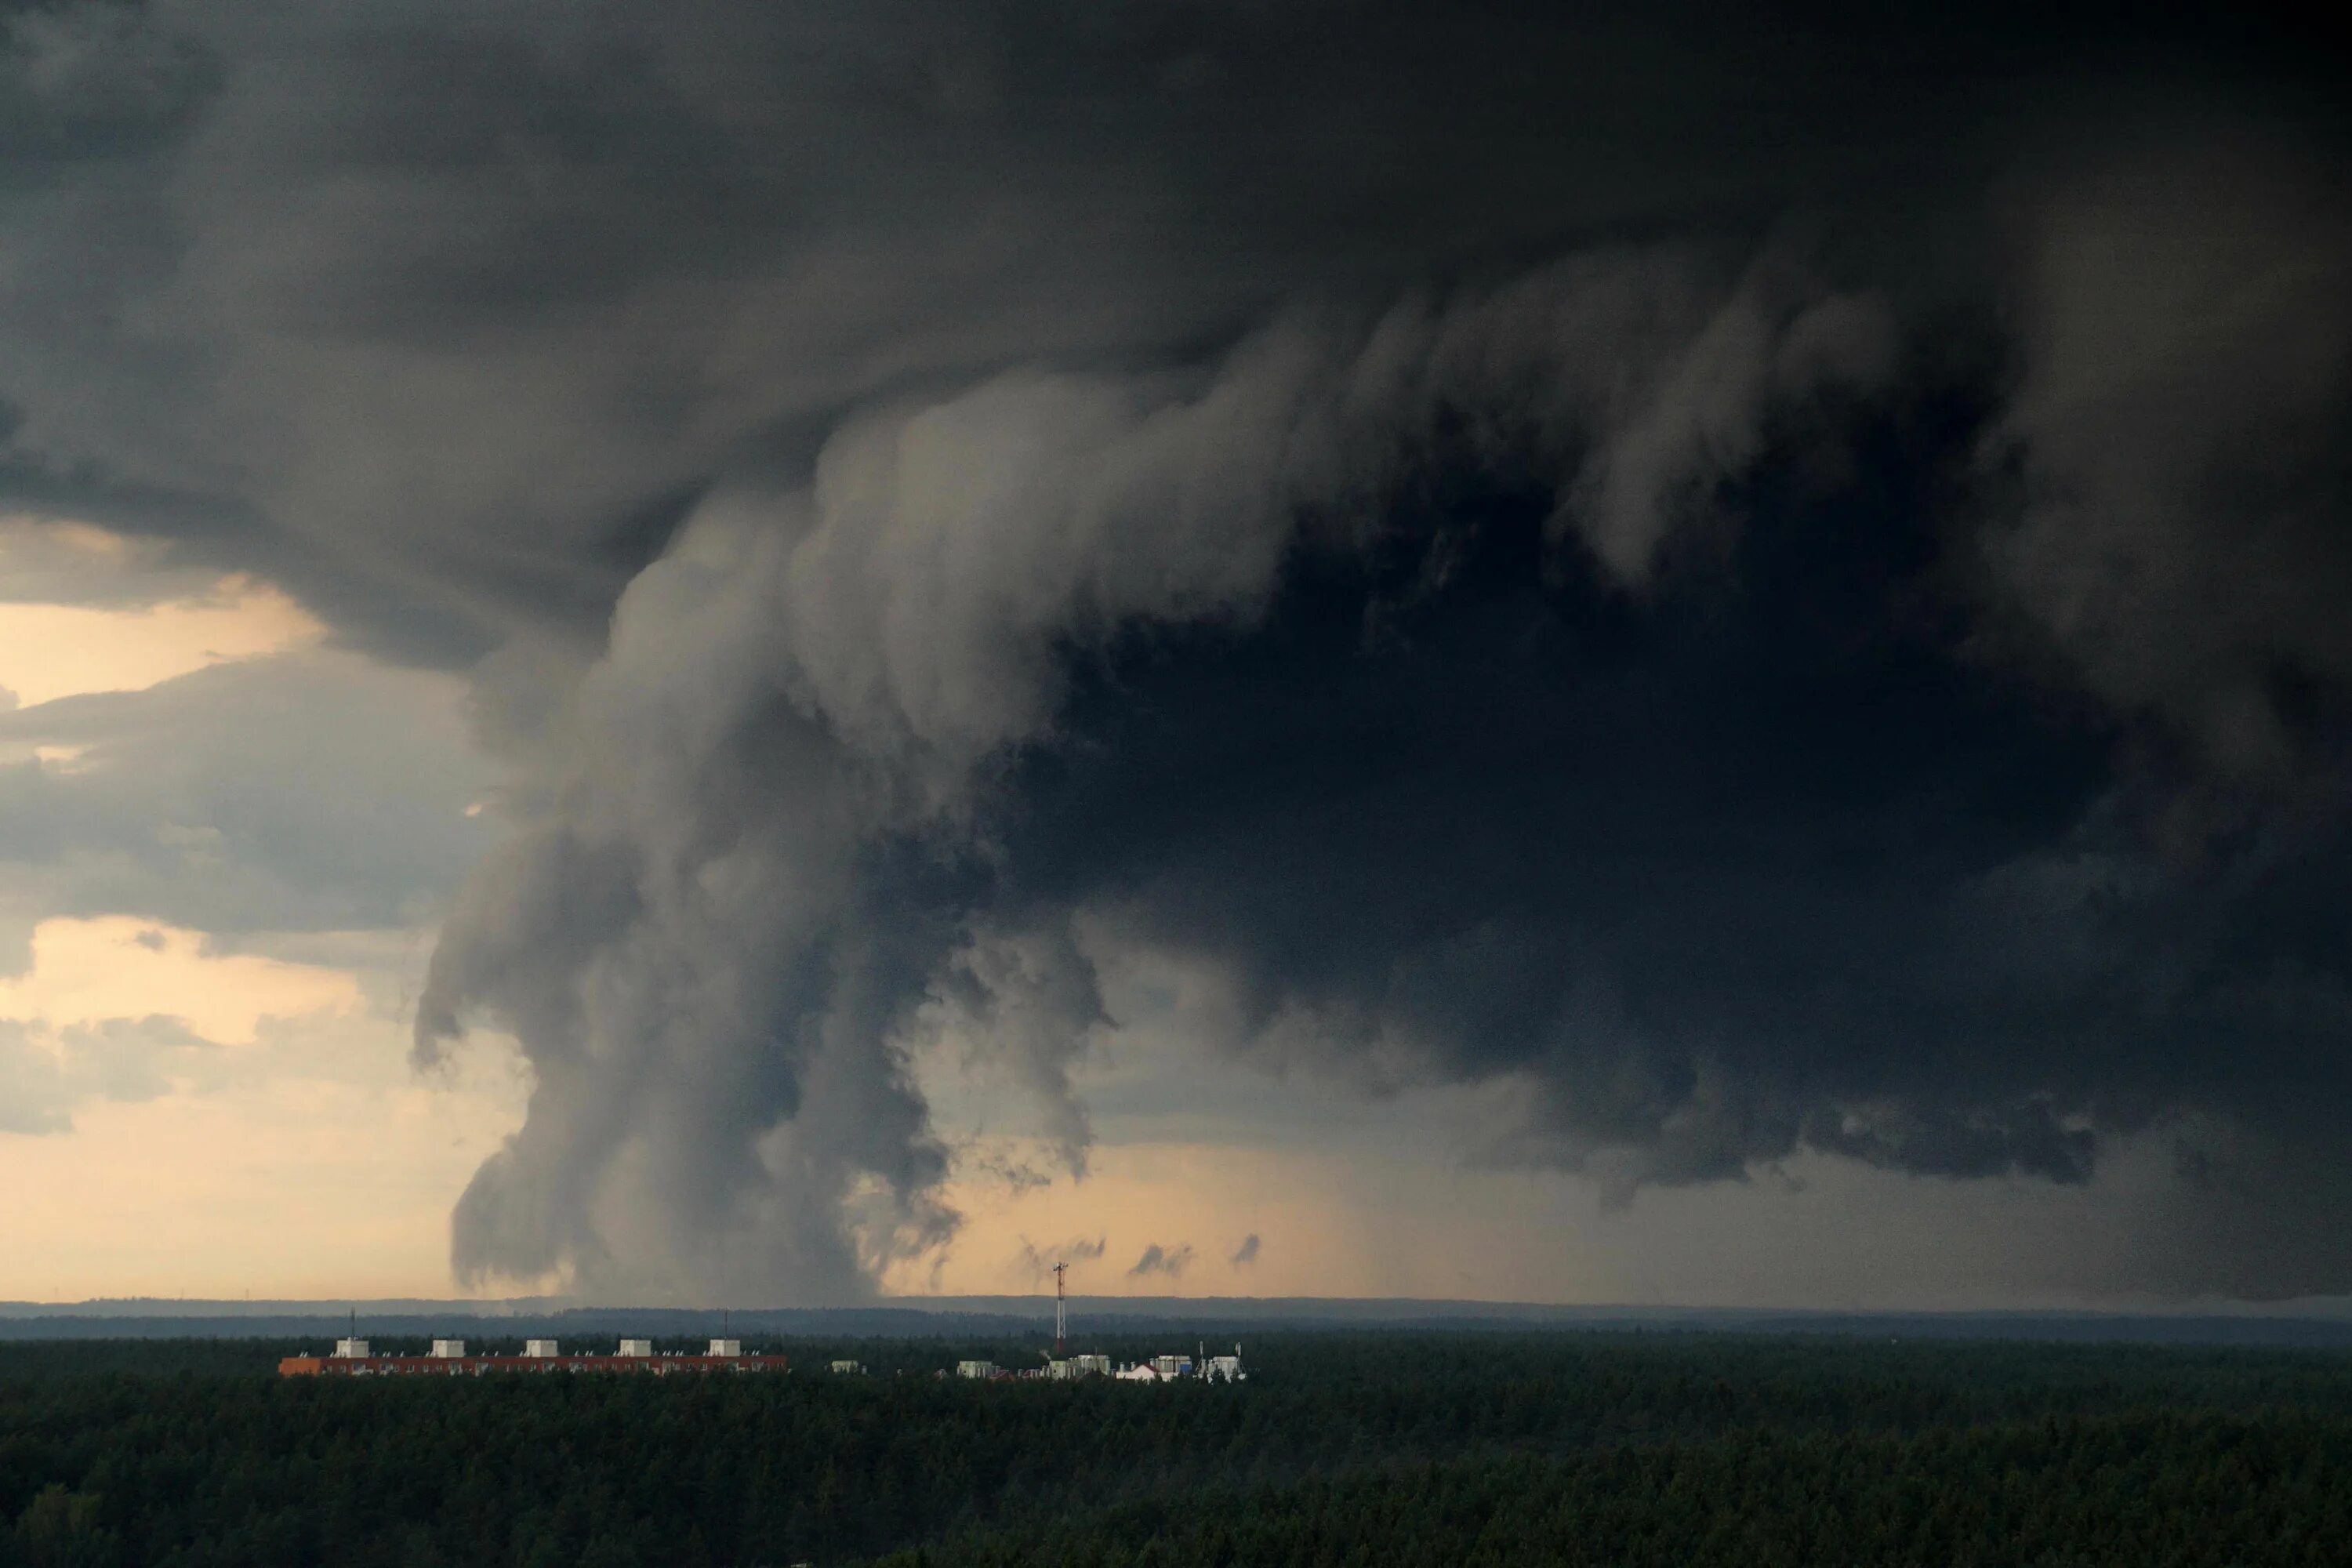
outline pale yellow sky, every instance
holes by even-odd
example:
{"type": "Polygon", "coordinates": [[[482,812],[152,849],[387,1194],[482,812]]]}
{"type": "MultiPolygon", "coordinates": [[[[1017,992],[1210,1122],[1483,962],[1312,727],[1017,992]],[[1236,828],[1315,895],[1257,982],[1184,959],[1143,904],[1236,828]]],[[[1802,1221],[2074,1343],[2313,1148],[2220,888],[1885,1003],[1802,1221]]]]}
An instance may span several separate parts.
{"type": "Polygon", "coordinates": [[[202,935],[120,915],[87,920],[54,919],[37,925],[31,940],[32,965],[22,974],[0,977],[0,1017],[58,1026],[160,1015],[176,1017],[207,1040],[225,1045],[250,1044],[265,1019],[296,1017],[334,1019],[352,1014],[362,1004],[357,976],[334,969],[287,963],[251,954],[207,955],[202,935]]]}
{"type": "Polygon", "coordinates": [[[275,589],[246,580],[224,579],[217,600],[173,603],[130,610],[49,605],[0,605],[0,685],[26,707],[85,692],[141,689],[211,664],[275,652],[320,639],[323,629],[299,605],[275,589]]]}
{"type": "MultiPolygon", "coordinates": [[[[325,629],[307,610],[273,585],[237,574],[205,577],[180,573],[157,579],[171,596],[125,604],[0,602],[0,687],[25,708],[78,693],[142,689],[208,665],[277,652],[320,641],[325,629]]],[[[28,579],[33,589],[64,580],[100,584],[143,571],[151,552],[120,536],[79,522],[44,523],[16,516],[0,520],[0,583],[28,579]]]]}
{"type": "Polygon", "coordinates": [[[95,1296],[259,1296],[448,1295],[447,1208],[474,1169],[520,1120],[525,1082],[508,1058],[480,1051],[447,1079],[421,1080],[407,1067],[404,1003],[397,986],[373,991],[355,970],[245,954],[206,955],[199,934],[136,920],[45,921],[34,933],[32,968],[0,983],[0,1020],[22,1026],[22,1050],[43,1053],[72,1081],[78,1056],[99,1044],[72,1027],[158,1014],[176,1017],[214,1047],[173,1051],[160,1063],[170,1087],[152,1098],[119,1101],[95,1085],[69,1104],[71,1130],[38,1135],[0,1133],[0,1184],[12,1196],[0,1226],[0,1300],[77,1300],[95,1296]]]}

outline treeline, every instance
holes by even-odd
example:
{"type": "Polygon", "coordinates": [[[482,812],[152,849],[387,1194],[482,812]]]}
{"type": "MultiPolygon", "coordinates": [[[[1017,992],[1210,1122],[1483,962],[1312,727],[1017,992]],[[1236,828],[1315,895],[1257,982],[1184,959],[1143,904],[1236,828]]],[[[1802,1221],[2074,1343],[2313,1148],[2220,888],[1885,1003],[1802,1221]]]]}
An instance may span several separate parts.
{"type": "MultiPolygon", "coordinates": [[[[1673,1335],[1479,1335],[1266,1333],[1246,1343],[1250,1381],[1237,1387],[961,1383],[934,1373],[966,1355],[1021,1364],[1035,1346],[930,1340],[781,1342],[801,1370],[784,1376],[276,1379],[273,1342],[152,1342],[0,1346],[0,1564],[202,1565],[834,1564],[918,1546],[1005,1563],[1051,1550],[1077,1562],[1123,1562],[1120,1552],[1201,1550],[1152,1562],[1285,1562],[1332,1531],[1334,1561],[1394,1561],[1347,1531],[1403,1527],[1357,1506],[1408,1485],[1434,1542],[1472,1512],[1525,1490],[1539,1518],[1576,1518],[1621,1492],[1608,1465],[1700,1466],[1656,1496],[1674,1500],[1701,1484],[1763,1518],[1832,1494],[1829,1479],[1865,1460],[1925,1498],[1972,1466],[2049,1467],[2048,1456],[2016,1459],[2021,1441],[2095,1456],[2113,1434],[2162,1436],[2174,1468],[2217,1504],[2251,1495],[2214,1446],[2231,1433],[2266,1478],[2303,1477],[2279,1506],[2291,1514],[2346,1490],[2352,1357],[2323,1352],[1769,1340],[1673,1335]],[[1269,1555],[1247,1556],[1176,1528],[1202,1510],[1255,1520],[1269,1555]],[[865,1363],[866,1377],[816,1371],[835,1354],[865,1363]],[[1034,1532],[1055,1520],[1087,1521],[1050,1540],[1034,1532]]],[[[2107,1495],[2114,1468],[2070,1459],[2052,1485],[2084,1505],[2107,1495]]],[[[1111,1340],[1085,1344],[1125,1359],[1170,1344],[1111,1340]]],[[[1906,1519],[1890,1491],[1862,1509],[1906,1519]]],[[[1962,1561],[1948,1554],[1835,1561],[1962,1561]]]]}

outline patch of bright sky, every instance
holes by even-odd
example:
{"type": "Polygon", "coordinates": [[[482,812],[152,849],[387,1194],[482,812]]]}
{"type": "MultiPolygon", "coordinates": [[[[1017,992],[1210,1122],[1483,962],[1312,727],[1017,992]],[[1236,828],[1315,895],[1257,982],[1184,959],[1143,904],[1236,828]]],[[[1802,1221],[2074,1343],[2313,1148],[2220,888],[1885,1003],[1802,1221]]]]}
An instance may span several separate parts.
{"type": "Polygon", "coordinates": [[[93,1102],[77,1109],[69,1135],[0,1138],[0,1180],[11,1195],[0,1253],[0,1300],[72,1300],[108,1296],[305,1299],[451,1296],[447,1219],[454,1196],[522,1118],[522,1079],[479,1065],[450,1083],[422,1084],[406,1068],[404,1030],[388,1019],[341,1019],[307,1029],[268,1060],[210,1093],[178,1092],[139,1103],[93,1102]]]}
{"type": "Polygon", "coordinates": [[[0,684],[20,707],[87,692],[142,689],[213,664],[257,657],[319,642],[325,628],[299,605],[274,586],[246,576],[146,571],[142,546],[86,524],[37,522],[19,518],[0,522],[0,684]],[[155,597],[122,599],[121,594],[142,587],[155,597]],[[35,599],[42,593],[78,595],[69,601],[35,599]]]}
{"type": "Polygon", "coordinates": [[[0,1017],[58,1026],[160,1015],[178,1017],[195,1033],[219,1044],[251,1044],[265,1019],[352,1013],[360,1005],[360,982],[349,972],[283,962],[248,953],[209,955],[201,934],[123,916],[83,920],[50,919],[36,926],[31,941],[32,965],[15,977],[0,977],[0,1017]]]}
{"type": "MultiPolygon", "coordinates": [[[[507,1052],[471,1051],[448,1076],[423,1081],[407,1066],[404,998],[411,987],[393,977],[244,953],[208,954],[199,935],[139,920],[45,921],[34,934],[32,970],[0,985],[0,1017],[24,1021],[59,1049],[72,1049],[63,1026],[157,1013],[176,1016],[207,1037],[238,1047],[201,1080],[129,1103],[95,1095],[72,1107],[70,1132],[0,1136],[0,1188],[11,1195],[0,1226],[0,1300],[68,1300],[100,1296],[449,1296],[447,1215],[454,1196],[520,1121],[528,1083],[507,1052]]],[[[392,959],[422,948],[358,938],[349,950],[392,959]]],[[[344,944],[310,936],[291,943],[325,952],[344,944]]]]}
{"type": "MultiPolygon", "coordinates": [[[[528,1082],[513,1054],[489,1044],[428,1082],[407,1061],[407,1014],[430,942],[429,930],[242,934],[232,952],[205,934],[125,913],[65,919],[35,905],[20,912],[29,939],[0,973],[0,1070],[14,1052],[23,1111],[0,1143],[0,1300],[74,1300],[104,1296],[449,1296],[448,1211],[475,1170],[520,1122],[528,1082]]],[[[0,517],[0,709],[93,692],[144,689],[211,665],[300,650],[323,640],[323,627],[284,593],[262,582],[173,564],[158,548],[82,524],[0,517]]],[[[28,751],[47,771],[70,778],[85,747],[42,744],[28,751]]],[[[448,683],[452,722],[462,693],[448,683]]]]}

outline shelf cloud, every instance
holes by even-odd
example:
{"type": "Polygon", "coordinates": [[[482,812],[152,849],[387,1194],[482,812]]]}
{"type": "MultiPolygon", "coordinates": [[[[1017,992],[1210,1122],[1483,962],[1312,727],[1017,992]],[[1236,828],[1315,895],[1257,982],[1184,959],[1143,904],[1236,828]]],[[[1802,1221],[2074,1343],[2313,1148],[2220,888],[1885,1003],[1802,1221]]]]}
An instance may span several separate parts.
{"type": "MultiPolygon", "coordinates": [[[[294,593],[346,650],[467,673],[502,836],[462,876],[415,1009],[415,1059],[432,1069],[480,1027],[510,1033],[532,1073],[529,1118],[456,1206],[452,1262],[467,1282],[564,1277],[586,1293],[847,1300],[956,1236],[950,1146],[917,1079],[914,1039],[950,1029],[1022,1089],[1055,1169],[1083,1178],[1097,1138],[1083,1064],[1127,1028],[1100,980],[1122,958],[1181,963],[1218,995],[1204,1050],[1367,1098],[1488,1084],[1514,1090],[1468,1158],[1590,1177],[1615,1203],[1822,1153],[1927,1180],[2092,1184],[2123,1142],[2175,1151],[2166,1237],[2085,1289],[2262,1296],[2352,1289],[2352,1250],[2324,1217],[2352,1194],[2352,952],[2346,948],[2352,253],[2343,114],[2294,37],[2251,20],[2060,29],[2035,16],[1769,26],[1727,6],[1575,26],[1509,5],[967,5],[314,6],[156,3],[10,13],[0,123],[0,510],[87,521],[142,542],[143,571],[255,571],[294,593]]],[[[416,900],[417,867],[353,850],[324,908],[416,900]]],[[[1192,1249],[1151,1245],[1129,1274],[1179,1276],[1192,1249]]]]}

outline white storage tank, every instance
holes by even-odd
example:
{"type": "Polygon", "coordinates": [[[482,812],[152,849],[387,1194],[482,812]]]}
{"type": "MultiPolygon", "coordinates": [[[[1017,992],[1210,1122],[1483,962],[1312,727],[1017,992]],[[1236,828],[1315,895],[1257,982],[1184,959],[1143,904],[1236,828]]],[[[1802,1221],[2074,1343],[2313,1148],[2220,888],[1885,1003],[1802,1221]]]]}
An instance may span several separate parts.
{"type": "Polygon", "coordinates": [[[523,1352],[527,1358],[556,1358],[559,1354],[558,1342],[552,1339],[528,1339],[523,1352]]]}
{"type": "Polygon", "coordinates": [[[466,1341],[454,1339],[436,1339],[432,1344],[431,1356],[436,1359],[463,1359],[466,1354],[466,1341]]]}
{"type": "Polygon", "coordinates": [[[651,1339],[624,1339],[620,1341],[618,1354],[623,1357],[649,1357],[653,1354],[651,1339]]]}
{"type": "Polygon", "coordinates": [[[356,1338],[348,1338],[337,1341],[333,1354],[336,1358],[350,1359],[364,1359],[370,1357],[370,1345],[367,1340],[356,1338]]]}
{"type": "Polygon", "coordinates": [[[710,1341],[707,1354],[711,1357],[734,1358],[742,1355],[740,1340],[714,1338],[710,1341]]]}

